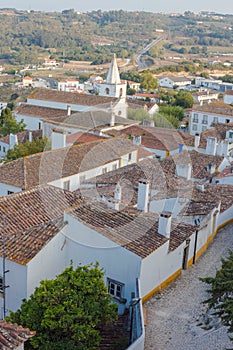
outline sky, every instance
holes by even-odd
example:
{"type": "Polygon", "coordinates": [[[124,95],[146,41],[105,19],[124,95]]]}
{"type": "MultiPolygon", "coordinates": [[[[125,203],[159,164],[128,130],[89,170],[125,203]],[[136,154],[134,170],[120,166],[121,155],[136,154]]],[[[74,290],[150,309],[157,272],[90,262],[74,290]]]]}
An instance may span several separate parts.
{"type": "Polygon", "coordinates": [[[174,12],[181,13],[187,10],[197,13],[201,11],[213,11],[215,12],[233,14],[233,0],[149,0],[145,1],[133,0],[4,0],[0,1],[0,8],[12,7],[12,8],[28,10],[57,11],[61,11],[65,9],[74,9],[81,12],[85,12],[98,9],[105,10],[115,9],[132,10],[155,12],[164,12],[169,13],[174,12]]]}

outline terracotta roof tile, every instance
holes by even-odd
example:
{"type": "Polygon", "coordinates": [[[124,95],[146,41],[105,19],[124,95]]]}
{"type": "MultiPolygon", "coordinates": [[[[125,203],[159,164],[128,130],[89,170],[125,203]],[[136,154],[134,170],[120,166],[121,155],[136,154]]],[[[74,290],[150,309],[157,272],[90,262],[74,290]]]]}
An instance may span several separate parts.
{"type": "Polygon", "coordinates": [[[6,320],[0,320],[0,348],[4,350],[7,350],[18,349],[20,345],[21,345],[30,338],[34,336],[36,332],[33,332],[28,329],[23,328],[22,326],[18,326],[17,324],[13,324],[5,321],[6,320]]]}
{"type": "Polygon", "coordinates": [[[58,102],[61,102],[69,104],[75,104],[89,106],[96,106],[106,104],[111,104],[111,102],[116,102],[118,98],[105,97],[101,96],[84,94],[74,93],[59,91],[44,89],[35,89],[29,97],[28,95],[28,99],[42,100],[58,102]]]}
{"type": "Polygon", "coordinates": [[[179,144],[183,144],[188,145],[190,141],[194,142],[194,136],[188,134],[181,131],[178,131],[174,129],[170,129],[157,127],[147,127],[139,125],[133,125],[118,131],[116,130],[109,130],[108,133],[111,134],[119,135],[127,137],[139,136],[143,137],[141,143],[144,147],[157,150],[162,150],[166,151],[166,150],[170,151],[179,148],[179,144]]]}
{"type": "MultiPolygon", "coordinates": [[[[121,211],[112,210],[101,204],[96,203],[82,205],[67,211],[73,216],[77,218],[81,222],[103,235],[117,244],[138,255],[143,259],[168,241],[166,237],[158,233],[158,215],[149,213],[149,214],[142,213],[132,214],[121,211]]],[[[194,232],[194,227],[190,225],[181,223],[174,223],[171,232],[171,236],[170,249],[173,250],[194,232]]]]}
{"type": "Polygon", "coordinates": [[[49,186],[40,186],[31,190],[18,193],[7,196],[0,199],[0,217],[2,218],[0,222],[0,228],[2,233],[4,222],[4,230],[7,236],[19,233],[40,225],[62,216],[64,212],[64,210],[75,204],[80,203],[80,196],[75,196],[71,193],[55,187],[49,186]]]}
{"type": "Polygon", "coordinates": [[[48,183],[58,179],[73,175],[84,171],[92,169],[118,159],[123,155],[131,152],[137,149],[137,146],[134,146],[130,140],[118,138],[117,138],[87,143],[40,153],[18,159],[9,163],[5,164],[0,167],[0,183],[4,183],[25,189],[29,189],[38,185],[48,183]]]}
{"type": "MultiPolygon", "coordinates": [[[[25,265],[42,249],[65,225],[62,214],[62,216],[56,219],[49,221],[45,223],[43,222],[39,225],[31,227],[23,231],[10,235],[6,239],[6,251],[5,249],[6,258],[15,262],[19,264],[25,265]]],[[[2,251],[2,239],[0,242],[0,251],[2,251]]]]}
{"type": "Polygon", "coordinates": [[[203,104],[202,106],[198,105],[195,105],[192,109],[192,111],[209,112],[207,113],[218,114],[222,114],[228,116],[232,116],[233,118],[233,106],[226,104],[222,102],[213,102],[209,104],[203,104]]]}

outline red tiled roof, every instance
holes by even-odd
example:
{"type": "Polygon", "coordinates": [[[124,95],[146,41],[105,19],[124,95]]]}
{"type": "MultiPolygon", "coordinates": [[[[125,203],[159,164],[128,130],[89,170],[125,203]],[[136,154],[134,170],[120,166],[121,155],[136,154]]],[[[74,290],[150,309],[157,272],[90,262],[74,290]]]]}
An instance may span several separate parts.
{"type": "Polygon", "coordinates": [[[27,99],[41,100],[57,102],[62,102],[68,104],[75,104],[89,106],[96,106],[106,104],[111,104],[111,102],[116,102],[117,98],[106,97],[95,95],[82,94],[59,91],[44,89],[35,89],[27,99]]]}
{"type": "Polygon", "coordinates": [[[170,129],[158,127],[147,127],[139,125],[133,125],[135,126],[130,126],[119,131],[115,130],[109,130],[108,133],[118,135],[130,137],[137,136],[142,136],[142,141],[141,143],[144,147],[157,150],[162,150],[166,151],[166,150],[170,151],[179,148],[179,144],[185,144],[189,145],[189,142],[194,142],[194,136],[188,134],[181,131],[178,131],[174,129],[170,129]]]}
{"type": "MultiPolygon", "coordinates": [[[[31,227],[25,230],[18,232],[17,234],[9,235],[6,240],[7,242],[5,252],[7,259],[15,262],[22,265],[26,265],[29,261],[38,254],[56,234],[61,231],[65,224],[63,220],[63,216],[45,223],[43,222],[39,225],[31,227]]],[[[2,241],[0,241],[0,251],[2,251],[2,241]]]]}
{"type": "Polygon", "coordinates": [[[227,90],[225,93],[225,95],[233,95],[233,90],[227,90]]]}
{"type": "Polygon", "coordinates": [[[3,350],[8,350],[17,349],[27,340],[35,335],[35,332],[33,332],[28,329],[23,328],[22,326],[18,326],[17,324],[13,324],[5,321],[6,320],[0,320],[0,348],[3,350]]]}
{"type": "Polygon", "coordinates": [[[24,189],[29,189],[40,184],[45,184],[55,180],[76,174],[80,172],[86,171],[97,167],[118,159],[123,155],[132,152],[133,150],[137,150],[137,146],[134,146],[130,140],[119,138],[113,138],[113,139],[91,142],[55,150],[39,153],[22,158],[16,160],[3,165],[0,168],[0,183],[4,183],[24,189]]]}
{"type": "Polygon", "coordinates": [[[75,196],[70,192],[51,186],[40,186],[31,190],[18,193],[7,196],[0,199],[0,216],[2,219],[0,222],[1,233],[3,229],[3,221],[4,223],[4,230],[7,236],[19,233],[48,222],[62,216],[65,210],[71,206],[80,202],[80,197],[75,196]]]}
{"type": "MultiPolygon", "coordinates": [[[[77,218],[81,222],[96,231],[100,233],[117,244],[138,255],[142,258],[145,258],[169,240],[166,237],[158,233],[158,215],[149,213],[149,214],[142,213],[132,214],[120,211],[112,210],[101,204],[95,203],[90,203],[68,210],[69,214],[77,218]]],[[[172,227],[170,247],[171,251],[181,244],[190,235],[195,232],[195,228],[190,225],[182,223],[174,223],[172,227]]]]}
{"type": "Polygon", "coordinates": [[[194,111],[207,112],[213,114],[219,114],[227,116],[232,116],[233,118],[233,106],[226,104],[222,102],[213,102],[209,104],[203,104],[202,106],[198,105],[193,106],[192,111],[194,111]]]}
{"type": "Polygon", "coordinates": [[[107,138],[101,137],[101,136],[89,133],[81,132],[76,132],[76,133],[69,135],[67,135],[66,140],[67,143],[70,144],[78,144],[90,142],[94,141],[103,140],[107,138]]]}

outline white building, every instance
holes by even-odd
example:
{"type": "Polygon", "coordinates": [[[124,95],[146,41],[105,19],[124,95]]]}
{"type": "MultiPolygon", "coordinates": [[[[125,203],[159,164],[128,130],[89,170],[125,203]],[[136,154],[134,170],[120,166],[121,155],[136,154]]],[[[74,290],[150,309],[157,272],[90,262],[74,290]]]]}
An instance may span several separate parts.
{"type": "Polygon", "coordinates": [[[68,80],[64,81],[59,81],[58,84],[58,91],[75,92],[84,92],[84,84],[79,83],[79,81],[77,80],[68,80]]]}
{"type": "Polygon", "coordinates": [[[193,106],[192,110],[190,114],[189,125],[189,130],[191,135],[195,135],[196,132],[200,133],[205,130],[210,129],[213,123],[228,123],[233,122],[233,107],[227,104],[219,102],[215,102],[217,103],[213,103],[201,106],[193,106]]]}
{"type": "Polygon", "coordinates": [[[224,93],[224,98],[223,96],[224,100],[223,98],[224,103],[229,104],[233,104],[233,90],[228,90],[224,93]]]}
{"type": "Polygon", "coordinates": [[[177,87],[180,88],[184,88],[188,85],[191,85],[191,79],[187,77],[179,76],[168,76],[164,77],[158,77],[157,76],[158,80],[159,87],[167,88],[171,88],[173,89],[177,87]]]}

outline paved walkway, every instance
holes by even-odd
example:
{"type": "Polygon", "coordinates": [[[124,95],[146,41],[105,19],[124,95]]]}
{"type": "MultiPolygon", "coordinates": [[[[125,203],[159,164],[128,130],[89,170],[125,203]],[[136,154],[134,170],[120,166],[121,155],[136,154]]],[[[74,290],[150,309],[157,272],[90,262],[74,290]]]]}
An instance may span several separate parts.
{"type": "Polygon", "coordinates": [[[153,349],[154,350],[224,350],[231,347],[231,343],[228,338],[225,327],[217,324],[216,319],[210,318],[213,327],[205,326],[206,316],[206,309],[202,302],[208,295],[206,291],[208,285],[200,281],[198,277],[214,276],[216,271],[221,265],[221,257],[226,256],[228,248],[233,249],[233,224],[230,224],[218,232],[217,236],[204,255],[195,264],[186,271],[182,271],[182,276],[160,293],[153,296],[145,305],[147,309],[147,318],[146,335],[145,350],[153,349]]]}

